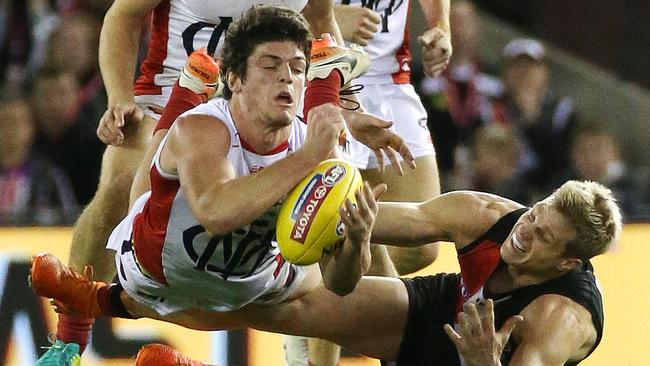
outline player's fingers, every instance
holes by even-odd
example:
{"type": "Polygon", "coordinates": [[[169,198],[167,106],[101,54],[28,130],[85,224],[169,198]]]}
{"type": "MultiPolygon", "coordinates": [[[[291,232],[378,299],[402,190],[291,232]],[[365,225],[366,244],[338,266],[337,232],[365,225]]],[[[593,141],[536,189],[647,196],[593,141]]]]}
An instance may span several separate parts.
{"type": "Polygon", "coordinates": [[[370,208],[367,199],[365,191],[365,185],[362,185],[359,190],[355,191],[355,195],[357,206],[359,216],[366,222],[371,221],[373,213],[370,208]]]}
{"type": "Polygon", "coordinates": [[[434,77],[438,75],[445,69],[448,64],[446,61],[441,63],[432,65],[431,66],[425,67],[425,73],[430,77],[434,77]]]}
{"type": "Polygon", "coordinates": [[[387,185],[383,183],[380,184],[376,186],[372,189],[372,193],[375,199],[375,204],[378,208],[377,201],[381,195],[387,191],[387,185]]]}
{"type": "Polygon", "coordinates": [[[462,312],[458,314],[458,330],[461,337],[467,337],[471,335],[472,333],[471,323],[469,319],[469,316],[464,312],[462,312]]]}
{"type": "Polygon", "coordinates": [[[353,224],[350,221],[350,216],[344,204],[339,209],[339,217],[341,221],[345,228],[345,232],[344,230],[345,235],[347,235],[348,227],[349,227],[353,224]]]}
{"type": "Polygon", "coordinates": [[[376,117],[374,118],[369,119],[372,126],[377,128],[384,129],[390,128],[393,124],[393,123],[394,122],[381,119],[381,118],[376,117]]]}
{"type": "Polygon", "coordinates": [[[144,117],[144,112],[141,108],[134,104],[132,114],[136,122],[140,122],[144,117]]]}
{"type": "Polygon", "coordinates": [[[384,155],[381,148],[373,150],[373,152],[377,160],[378,165],[377,168],[380,173],[383,173],[384,171],[385,162],[384,155]]]}
{"type": "Polygon", "coordinates": [[[101,141],[106,144],[114,144],[118,142],[121,132],[118,127],[114,124],[114,120],[112,118],[112,112],[106,112],[100,120],[96,134],[101,141]]]}
{"type": "Polygon", "coordinates": [[[354,37],[354,42],[359,44],[363,46],[366,46],[369,42],[371,40],[374,38],[375,31],[371,29],[364,28],[360,28],[355,32],[354,37]]]}
{"type": "Polygon", "coordinates": [[[388,157],[395,171],[398,175],[399,176],[403,176],[404,174],[402,166],[401,168],[400,160],[399,160],[397,152],[390,146],[388,146],[385,150],[388,157]]]}
{"type": "Polygon", "coordinates": [[[461,337],[449,324],[444,324],[443,328],[448,337],[456,347],[459,351],[464,347],[463,341],[461,337]]]}
{"type": "Polygon", "coordinates": [[[417,38],[417,42],[424,47],[428,47],[429,46],[434,42],[435,42],[434,34],[428,32],[423,34],[417,38]]]}
{"type": "Polygon", "coordinates": [[[480,317],[477,310],[476,305],[472,303],[466,303],[463,308],[465,313],[468,317],[469,323],[470,321],[470,326],[474,334],[481,334],[482,330],[482,326],[480,317]]]}
{"type": "Polygon", "coordinates": [[[377,15],[375,12],[371,12],[372,16],[364,17],[361,22],[361,27],[366,29],[370,31],[374,34],[375,33],[379,30],[379,24],[381,21],[379,17],[379,21],[374,21],[378,18],[373,17],[377,15]]]}
{"type": "Polygon", "coordinates": [[[391,146],[398,151],[403,160],[407,162],[407,163],[412,169],[416,168],[415,158],[412,153],[407,143],[399,135],[395,134],[390,138],[390,146],[391,146]]]}
{"type": "Polygon", "coordinates": [[[356,34],[355,33],[352,37],[352,42],[353,42],[363,47],[367,46],[369,44],[369,40],[363,38],[356,34]]]}
{"type": "Polygon", "coordinates": [[[501,328],[498,333],[502,338],[502,343],[505,344],[513,331],[517,325],[523,322],[523,317],[520,315],[516,315],[511,317],[504,323],[504,324],[501,328]]]}
{"type": "Polygon", "coordinates": [[[125,124],[124,111],[122,108],[114,108],[113,111],[113,118],[115,123],[119,128],[124,127],[125,124]]]}
{"type": "Polygon", "coordinates": [[[436,54],[432,52],[427,55],[423,56],[422,60],[423,64],[428,65],[437,65],[449,62],[449,58],[447,56],[440,54],[436,54]]]}
{"type": "Polygon", "coordinates": [[[381,17],[378,13],[367,8],[364,8],[365,14],[364,19],[374,24],[379,24],[381,21],[381,17]]]}
{"type": "Polygon", "coordinates": [[[492,299],[488,299],[486,302],[485,312],[482,323],[483,329],[491,334],[495,333],[494,318],[494,304],[492,299]]]}
{"type": "Polygon", "coordinates": [[[346,199],[344,203],[350,222],[354,223],[356,225],[359,221],[360,220],[359,211],[358,205],[350,200],[351,199],[346,199]]]}

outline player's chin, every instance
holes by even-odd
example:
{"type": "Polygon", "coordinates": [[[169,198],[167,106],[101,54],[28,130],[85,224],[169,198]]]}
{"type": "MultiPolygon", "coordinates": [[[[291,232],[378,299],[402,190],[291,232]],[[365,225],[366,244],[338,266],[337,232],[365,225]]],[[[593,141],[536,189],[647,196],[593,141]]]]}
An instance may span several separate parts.
{"type": "Polygon", "coordinates": [[[270,118],[273,122],[274,125],[279,126],[289,126],[295,116],[295,112],[285,111],[278,111],[270,118]]]}
{"type": "Polygon", "coordinates": [[[500,254],[503,261],[507,264],[513,265],[514,264],[521,263],[526,258],[523,258],[523,253],[518,252],[508,245],[512,245],[508,242],[504,242],[501,248],[500,254]]]}
{"type": "Polygon", "coordinates": [[[295,106],[291,105],[293,106],[277,106],[275,116],[277,120],[284,120],[287,122],[285,123],[290,123],[296,115],[296,110],[295,106]]]}

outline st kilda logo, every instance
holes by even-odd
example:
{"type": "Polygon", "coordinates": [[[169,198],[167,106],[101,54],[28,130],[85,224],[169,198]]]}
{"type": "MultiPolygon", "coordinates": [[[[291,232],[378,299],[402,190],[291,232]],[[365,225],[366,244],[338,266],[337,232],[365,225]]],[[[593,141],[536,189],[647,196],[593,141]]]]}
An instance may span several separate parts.
{"type": "Polygon", "coordinates": [[[333,187],[339,181],[345,176],[346,172],[345,167],[338,165],[334,165],[327,170],[324,174],[316,174],[305,187],[292,211],[291,218],[294,222],[291,234],[291,239],[301,243],[305,242],[306,236],[313,221],[314,216],[333,187]]]}

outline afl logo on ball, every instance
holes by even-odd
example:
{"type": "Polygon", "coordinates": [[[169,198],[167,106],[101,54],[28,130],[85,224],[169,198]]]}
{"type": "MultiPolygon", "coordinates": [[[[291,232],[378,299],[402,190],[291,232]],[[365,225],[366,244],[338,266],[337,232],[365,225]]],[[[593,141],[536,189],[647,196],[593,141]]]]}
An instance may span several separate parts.
{"type": "Polygon", "coordinates": [[[322,182],[327,186],[332,187],[340,180],[345,176],[346,170],[343,166],[339,165],[334,165],[325,172],[322,178],[322,182]]]}

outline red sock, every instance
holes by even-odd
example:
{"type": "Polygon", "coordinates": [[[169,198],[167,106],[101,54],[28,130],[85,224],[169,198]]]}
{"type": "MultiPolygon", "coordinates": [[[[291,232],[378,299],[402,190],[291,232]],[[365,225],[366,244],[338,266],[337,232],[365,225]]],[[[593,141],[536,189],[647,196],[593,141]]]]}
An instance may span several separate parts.
{"type": "Polygon", "coordinates": [[[156,126],[154,132],[160,129],[169,129],[177,118],[183,113],[188,110],[207,101],[207,96],[204,94],[197,94],[186,88],[179,86],[177,81],[172,90],[170,97],[156,126]]]}
{"type": "Polygon", "coordinates": [[[305,94],[305,98],[303,112],[305,121],[307,121],[308,114],[311,109],[319,105],[327,103],[332,103],[339,106],[339,94],[341,86],[341,74],[336,69],[336,72],[331,72],[326,79],[315,79],[308,82],[307,88],[305,94]]]}
{"type": "Polygon", "coordinates": [[[102,288],[98,292],[97,297],[99,306],[104,316],[111,317],[131,319],[136,319],[127,310],[121,299],[121,295],[124,291],[123,287],[118,283],[113,283],[102,288]]]}
{"type": "Polygon", "coordinates": [[[57,339],[69,344],[71,342],[79,344],[80,348],[80,354],[84,351],[89,342],[91,332],[95,319],[88,317],[73,315],[59,314],[57,328],[57,339]]]}

